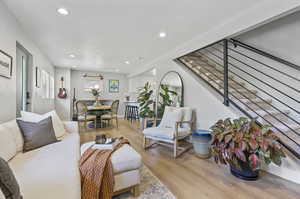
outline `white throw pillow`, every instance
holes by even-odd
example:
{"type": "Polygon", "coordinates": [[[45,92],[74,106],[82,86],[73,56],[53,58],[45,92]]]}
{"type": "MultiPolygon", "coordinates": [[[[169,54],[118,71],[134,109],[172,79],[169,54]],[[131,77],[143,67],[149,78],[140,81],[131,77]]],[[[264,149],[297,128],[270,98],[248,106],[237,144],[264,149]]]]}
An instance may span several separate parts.
{"type": "Polygon", "coordinates": [[[47,119],[42,116],[42,115],[35,113],[23,111],[21,111],[21,120],[28,122],[31,122],[36,123],[44,119],[47,119]]]}
{"type": "MultiPolygon", "coordinates": [[[[24,141],[23,136],[19,128],[15,119],[13,120],[12,120],[1,125],[3,126],[3,127],[8,129],[12,134],[16,144],[17,152],[21,152],[23,151],[23,147],[24,141]]],[[[19,119],[21,118],[16,118],[19,119]]]]}
{"type": "Polygon", "coordinates": [[[163,117],[159,126],[161,127],[168,128],[175,128],[175,125],[177,121],[182,121],[182,119],[183,113],[181,109],[174,109],[171,107],[165,107],[165,108],[164,112],[163,117]]]}
{"type": "Polygon", "coordinates": [[[35,123],[47,118],[50,116],[51,116],[54,130],[55,132],[56,137],[59,138],[65,135],[66,134],[66,130],[65,130],[63,122],[61,120],[55,111],[52,111],[47,113],[43,115],[41,115],[34,113],[29,112],[21,111],[22,120],[25,121],[31,122],[35,122],[35,123]]]}
{"type": "Polygon", "coordinates": [[[8,161],[14,157],[17,153],[17,149],[15,141],[13,137],[13,134],[9,129],[2,126],[0,126],[0,157],[1,157],[6,161],[8,161]]]}
{"type": "Polygon", "coordinates": [[[43,115],[46,118],[50,116],[52,117],[52,120],[55,133],[56,137],[59,138],[65,135],[68,132],[65,129],[64,125],[62,121],[57,114],[56,111],[52,111],[50,112],[49,112],[43,115]]]}

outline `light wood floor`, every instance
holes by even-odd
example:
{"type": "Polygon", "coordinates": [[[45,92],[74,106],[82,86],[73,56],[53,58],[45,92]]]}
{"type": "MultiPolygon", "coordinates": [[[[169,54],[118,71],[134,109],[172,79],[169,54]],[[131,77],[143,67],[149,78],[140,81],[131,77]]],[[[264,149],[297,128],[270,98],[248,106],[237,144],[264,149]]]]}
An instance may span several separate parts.
{"type": "Polygon", "coordinates": [[[86,132],[81,132],[81,143],[94,140],[96,135],[101,134],[106,134],[113,137],[120,136],[128,138],[135,150],[141,154],[144,163],[171,191],[178,199],[244,199],[270,199],[274,198],[283,199],[300,199],[300,185],[293,183],[267,173],[263,173],[258,181],[252,182],[246,182],[233,177],[225,167],[217,165],[211,160],[201,160],[194,156],[191,151],[187,153],[175,160],[172,157],[172,151],[165,147],[158,147],[144,151],[142,147],[142,138],[141,133],[138,129],[136,124],[131,125],[128,121],[120,121],[119,129],[115,128],[108,128],[96,130],[91,129],[86,132]]]}

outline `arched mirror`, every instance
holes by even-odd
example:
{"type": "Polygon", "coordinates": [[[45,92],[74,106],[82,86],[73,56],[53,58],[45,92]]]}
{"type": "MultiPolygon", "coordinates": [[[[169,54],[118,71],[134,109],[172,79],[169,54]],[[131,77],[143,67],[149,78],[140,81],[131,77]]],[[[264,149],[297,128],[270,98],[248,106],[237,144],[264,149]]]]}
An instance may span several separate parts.
{"type": "Polygon", "coordinates": [[[164,112],[165,106],[181,107],[184,105],[183,90],[183,82],[181,77],[178,72],[173,71],[169,71],[171,72],[166,73],[161,80],[158,90],[157,99],[157,106],[156,110],[157,114],[156,114],[158,118],[162,118],[164,112]]]}

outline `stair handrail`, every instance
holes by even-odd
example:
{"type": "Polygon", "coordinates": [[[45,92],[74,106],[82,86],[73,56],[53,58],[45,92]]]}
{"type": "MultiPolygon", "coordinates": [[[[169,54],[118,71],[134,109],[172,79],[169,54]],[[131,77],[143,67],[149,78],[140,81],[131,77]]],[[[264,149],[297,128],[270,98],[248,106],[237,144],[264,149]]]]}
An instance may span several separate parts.
{"type": "Polygon", "coordinates": [[[300,71],[300,66],[293,63],[282,58],[280,58],[276,56],[261,50],[249,45],[242,42],[238,40],[232,38],[228,40],[230,41],[235,45],[240,46],[249,50],[256,53],[271,59],[293,68],[300,71]]]}

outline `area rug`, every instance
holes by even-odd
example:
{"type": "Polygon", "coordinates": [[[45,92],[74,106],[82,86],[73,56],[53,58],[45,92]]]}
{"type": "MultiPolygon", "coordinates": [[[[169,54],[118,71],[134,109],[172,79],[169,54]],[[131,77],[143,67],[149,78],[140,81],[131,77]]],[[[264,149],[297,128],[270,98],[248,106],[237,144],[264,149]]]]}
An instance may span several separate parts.
{"type": "Polygon", "coordinates": [[[176,199],[176,198],[165,185],[163,185],[155,175],[144,165],[143,164],[141,171],[141,178],[140,191],[140,195],[137,197],[133,197],[133,195],[129,192],[113,197],[113,199],[176,199]]]}

